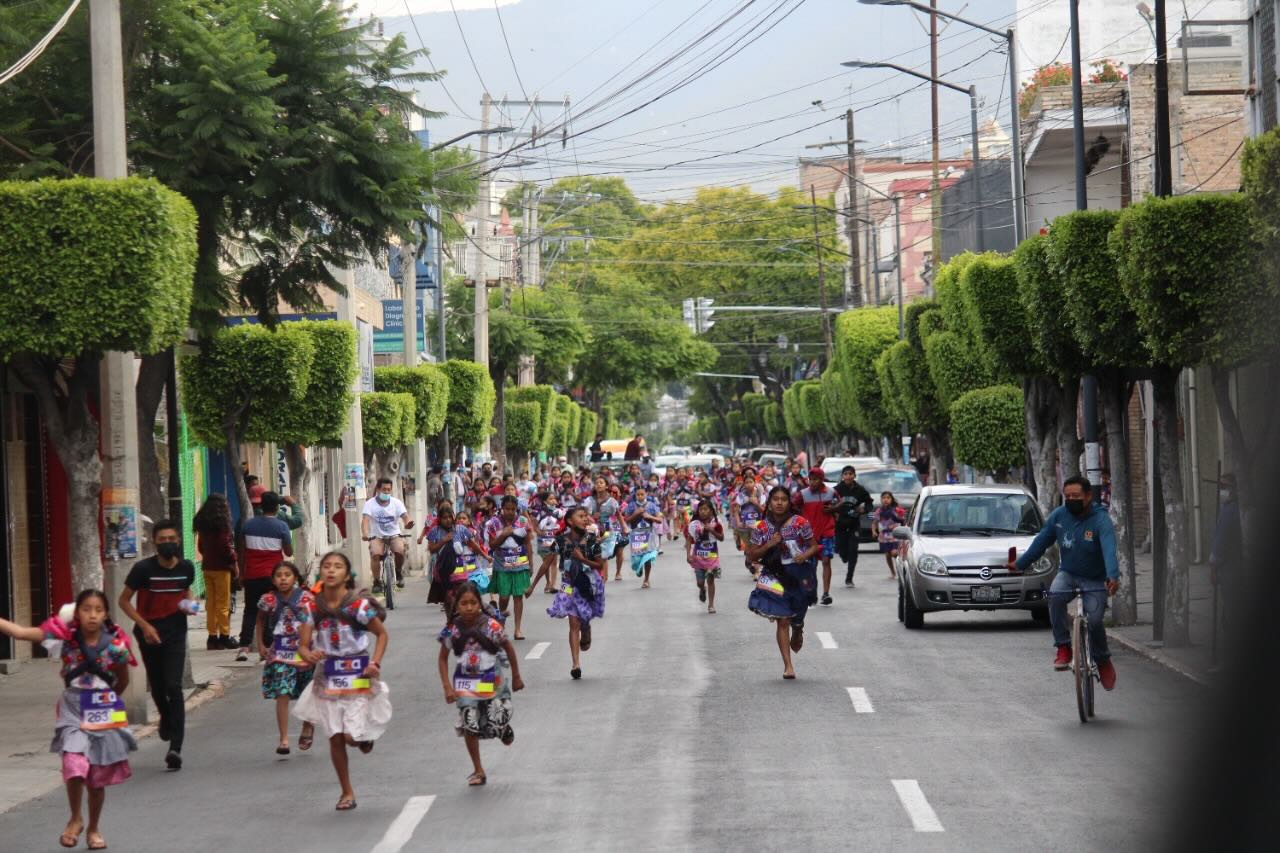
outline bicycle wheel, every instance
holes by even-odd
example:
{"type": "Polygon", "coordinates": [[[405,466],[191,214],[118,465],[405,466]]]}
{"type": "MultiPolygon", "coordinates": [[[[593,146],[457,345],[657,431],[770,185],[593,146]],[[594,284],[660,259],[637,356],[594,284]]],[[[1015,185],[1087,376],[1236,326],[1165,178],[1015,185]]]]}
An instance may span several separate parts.
{"type": "Polygon", "coordinates": [[[1086,702],[1086,692],[1092,676],[1089,671],[1086,646],[1087,640],[1083,617],[1075,616],[1072,627],[1073,669],[1079,719],[1083,723],[1087,723],[1089,719],[1089,713],[1086,702]]]}
{"type": "Polygon", "coordinates": [[[395,566],[394,561],[394,555],[391,551],[388,545],[388,553],[384,555],[382,567],[382,579],[386,609],[389,611],[394,609],[395,566]]]}
{"type": "Polygon", "coordinates": [[[1088,632],[1086,628],[1082,632],[1085,648],[1084,659],[1086,663],[1086,675],[1084,679],[1085,695],[1085,709],[1088,717],[1093,718],[1095,714],[1094,704],[1095,692],[1095,670],[1089,645],[1088,632]]]}

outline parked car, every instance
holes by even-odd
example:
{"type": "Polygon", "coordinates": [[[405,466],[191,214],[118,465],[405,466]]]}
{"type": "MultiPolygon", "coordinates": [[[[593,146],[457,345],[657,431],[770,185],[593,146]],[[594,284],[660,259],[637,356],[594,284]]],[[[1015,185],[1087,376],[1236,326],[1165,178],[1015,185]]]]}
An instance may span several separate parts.
{"type": "Polygon", "coordinates": [[[716,453],[708,453],[704,453],[687,456],[682,458],[678,465],[681,468],[699,468],[710,473],[713,461],[717,462],[720,466],[724,466],[724,457],[716,453]]]}
{"type": "Polygon", "coordinates": [[[949,610],[1029,610],[1036,623],[1048,625],[1047,591],[1057,571],[1058,555],[1056,546],[1025,573],[1014,575],[1006,569],[1010,548],[1025,552],[1045,521],[1035,500],[1022,487],[1002,485],[934,485],[923,488],[906,523],[894,530],[894,536],[906,546],[896,559],[898,570],[898,617],[909,630],[923,627],[925,612],[949,610]]]}
{"type": "Polygon", "coordinates": [[[779,453],[764,453],[759,456],[755,463],[758,467],[762,467],[770,462],[774,464],[776,468],[781,469],[785,464],[787,457],[785,453],[777,452],[779,453]]]}
{"type": "Polygon", "coordinates": [[[664,445],[659,450],[659,456],[687,456],[692,453],[692,449],[686,446],[668,445],[664,445]]]}
{"type": "MultiPolygon", "coordinates": [[[[903,466],[890,466],[866,470],[856,467],[859,483],[870,493],[874,506],[878,506],[881,494],[886,491],[892,492],[900,507],[909,514],[915,504],[923,487],[923,483],[914,468],[903,466]]],[[[864,514],[861,519],[859,535],[860,540],[867,542],[876,540],[872,533],[872,518],[870,514],[864,514]]],[[[836,479],[840,476],[837,472],[836,479]]]]}
{"type": "Polygon", "coordinates": [[[842,457],[827,457],[819,464],[823,471],[825,480],[829,483],[833,483],[839,480],[842,470],[845,466],[852,465],[860,476],[863,471],[875,468],[886,468],[886,463],[877,457],[869,456],[842,457]]]}
{"type": "Polygon", "coordinates": [[[699,450],[699,455],[705,455],[712,454],[721,456],[723,458],[733,456],[733,449],[731,445],[727,444],[703,444],[699,450]]]}
{"type": "MultiPolygon", "coordinates": [[[[777,455],[781,460],[785,460],[787,454],[785,448],[770,446],[757,446],[747,449],[746,454],[748,459],[757,464],[764,464],[763,456],[768,455],[777,455]]],[[[780,464],[779,460],[774,464],[780,464]]]]}
{"type": "Polygon", "coordinates": [[[661,474],[665,474],[668,467],[682,467],[691,456],[688,454],[663,454],[653,458],[652,463],[655,469],[661,474]]]}

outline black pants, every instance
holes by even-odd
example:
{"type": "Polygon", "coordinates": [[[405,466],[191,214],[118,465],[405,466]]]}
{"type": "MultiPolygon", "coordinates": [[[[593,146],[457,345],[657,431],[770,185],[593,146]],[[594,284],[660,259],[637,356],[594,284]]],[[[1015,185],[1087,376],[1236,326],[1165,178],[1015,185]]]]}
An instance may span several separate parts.
{"type": "Polygon", "coordinates": [[[856,568],[859,552],[859,528],[855,526],[847,529],[836,528],[835,545],[837,554],[846,564],[846,582],[852,581],[856,568]]]}
{"type": "Polygon", "coordinates": [[[274,586],[271,577],[248,579],[242,581],[242,587],[244,595],[242,621],[239,643],[240,648],[255,649],[255,634],[258,611],[258,604],[261,597],[272,590],[274,586]]]}
{"type": "Polygon", "coordinates": [[[187,648],[185,617],[181,629],[172,631],[160,631],[162,642],[158,644],[150,644],[145,641],[140,630],[135,629],[134,634],[141,656],[147,678],[149,692],[160,713],[160,726],[169,736],[170,749],[181,752],[185,731],[185,713],[182,680],[187,648]]]}

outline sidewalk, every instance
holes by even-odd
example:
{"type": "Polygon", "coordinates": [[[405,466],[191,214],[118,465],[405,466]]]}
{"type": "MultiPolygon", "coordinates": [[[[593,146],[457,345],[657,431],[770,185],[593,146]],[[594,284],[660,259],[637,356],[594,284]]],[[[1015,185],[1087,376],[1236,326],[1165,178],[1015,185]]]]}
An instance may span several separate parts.
{"type": "Polygon", "coordinates": [[[1108,626],[1108,636],[1134,652],[1153,660],[1203,685],[1210,685],[1214,679],[1211,672],[1214,591],[1209,581],[1209,569],[1207,565],[1191,565],[1190,570],[1190,632],[1192,645],[1181,648],[1153,645],[1153,587],[1151,554],[1136,555],[1136,568],[1138,600],[1138,625],[1122,627],[1108,626]]]}
{"type": "MultiPolygon", "coordinates": [[[[59,757],[47,751],[52,737],[55,704],[63,688],[56,662],[46,659],[34,659],[23,663],[16,673],[0,676],[0,719],[4,720],[3,739],[0,743],[0,813],[62,786],[59,757]]],[[[188,638],[192,676],[195,686],[186,690],[188,711],[222,694],[229,682],[259,668],[256,654],[246,663],[235,663],[235,651],[206,651],[205,616],[203,612],[189,618],[188,638]]],[[[148,697],[148,724],[131,726],[138,740],[155,734],[158,717],[154,704],[148,697]]],[[[140,663],[129,675],[144,684],[145,676],[140,663]]],[[[238,611],[233,616],[233,624],[238,626],[238,611]]],[[[244,606],[241,594],[238,605],[244,606]]]]}

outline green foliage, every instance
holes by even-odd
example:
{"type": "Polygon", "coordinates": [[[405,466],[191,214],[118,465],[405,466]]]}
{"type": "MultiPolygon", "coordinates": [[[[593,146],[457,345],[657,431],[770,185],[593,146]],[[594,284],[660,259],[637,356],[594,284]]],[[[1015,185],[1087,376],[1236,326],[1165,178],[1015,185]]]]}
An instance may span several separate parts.
{"type": "Polygon", "coordinates": [[[449,394],[447,421],[451,442],[474,447],[479,446],[490,432],[490,426],[496,401],[496,393],[488,371],[478,364],[468,361],[452,359],[444,362],[443,369],[449,380],[449,394]]]}
{"type": "Polygon", "coordinates": [[[787,436],[796,439],[800,439],[805,435],[806,431],[800,395],[800,383],[795,383],[784,390],[782,397],[782,412],[787,436]]]}
{"type": "Polygon", "coordinates": [[[416,367],[392,366],[376,367],[374,373],[375,388],[379,391],[411,394],[415,403],[415,434],[417,438],[429,439],[439,434],[443,428],[448,411],[449,395],[449,379],[445,372],[435,365],[425,364],[416,367]]]}
{"type": "Polygon", "coordinates": [[[505,398],[506,402],[536,403],[539,407],[539,422],[537,426],[538,443],[533,450],[545,450],[549,445],[551,435],[552,419],[555,409],[556,391],[549,385],[532,385],[505,389],[505,398]]]}
{"type": "Polygon", "coordinates": [[[848,384],[853,406],[852,422],[856,430],[864,436],[872,437],[886,434],[897,428],[893,420],[884,409],[879,380],[876,374],[875,359],[898,339],[897,310],[891,306],[846,311],[837,317],[835,338],[837,367],[848,384]]]}
{"type": "Polygon", "coordinates": [[[573,447],[581,447],[587,445],[580,445],[577,440],[580,434],[581,429],[583,408],[575,402],[571,402],[568,409],[568,416],[566,436],[566,443],[573,447]]]}
{"type": "Polygon", "coordinates": [[[891,353],[900,345],[910,346],[904,341],[900,341],[880,353],[876,358],[874,363],[876,375],[881,388],[882,406],[889,417],[902,422],[908,421],[903,400],[904,389],[899,388],[896,382],[890,366],[891,353]]]}
{"type": "Polygon", "coordinates": [[[507,452],[512,453],[529,453],[538,450],[542,445],[542,437],[539,430],[542,418],[539,404],[535,402],[510,402],[505,405],[506,438],[507,452]]]}
{"type": "Polygon", "coordinates": [[[826,434],[832,432],[826,408],[822,385],[820,381],[812,380],[801,383],[799,390],[799,402],[806,431],[812,434],[826,434]]]}
{"type": "Polygon", "coordinates": [[[68,358],[82,353],[115,350],[151,354],[180,341],[190,306],[195,255],[195,214],[187,200],[153,180],[135,178],[111,181],[84,179],[0,183],[0,350],[0,361],[20,352],[68,358]]]}
{"type": "Polygon", "coordinates": [[[291,407],[301,404],[307,393],[316,349],[309,334],[288,325],[276,331],[258,325],[244,324],[222,329],[204,341],[200,353],[180,355],[178,367],[181,384],[181,396],[192,435],[205,446],[216,449],[225,447],[229,430],[239,438],[255,441],[274,441],[282,438],[280,431],[291,427],[288,413],[291,407]]]}
{"type": "Polygon", "coordinates": [[[299,401],[287,407],[288,423],[270,440],[309,446],[338,446],[346,426],[353,393],[352,386],[358,370],[356,330],[349,324],[332,321],[299,321],[286,324],[277,331],[296,331],[310,338],[314,352],[305,393],[299,401]]]}
{"type": "Polygon", "coordinates": [[[961,294],[970,327],[976,331],[984,351],[988,352],[998,375],[1013,376],[1044,373],[1044,369],[1032,350],[1027,348],[1028,318],[1019,297],[1016,268],[1012,259],[992,254],[977,256],[961,274],[961,294]]]}
{"type": "Polygon", "coordinates": [[[365,392],[360,395],[363,437],[366,448],[374,450],[389,450],[409,444],[415,439],[416,419],[414,396],[408,393],[384,392],[365,392]]]}
{"type": "Polygon", "coordinates": [[[1240,161],[1243,188],[1253,207],[1262,241],[1274,253],[1280,245],[1280,126],[1265,133],[1247,140],[1240,161]]]}
{"type": "Polygon", "coordinates": [[[1063,286],[1063,313],[1082,352],[1093,365],[1129,367],[1146,365],[1151,361],[1139,335],[1134,333],[1138,318],[1120,283],[1116,260],[1108,250],[1108,239],[1120,216],[1119,211],[1088,210],[1069,213],[1054,220],[1049,233],[1048,261],[1050,273],[1061,281],[1063,286]]]}
{"type": "Polygon", "coordinates": [[[603,405],[601,413],[603,425],[598,431],[603,433],[606,439],[613,439],[623,437],[621,427],[618,421],[615,409],[611,406],[603,405]]]}
{"type": "Polygon", "coordinates": [[[593,442],[598,429],[598,416],[596,412],[584,408],[582,415],[582,421],[576,446],[581,447],[587,447],[593,442]]]}
{"type": "Polygon", "coordinates": [[[972,390],[959,397],[950,407],[951,434],[954,453],[958,460],[983,471],[1001,471],[1024,463],[1026,451],[1025,442],[1024,403],[1022,391],[1015,386],[1001,385],[972,390]]]}
{"type": "Polygon", "coordinates": [[[557,415],[553,417],[551,434],[548,451],[552,455],[567,455],[568,416],[557,415]]]}
{"type": "MultiPolygon", "coordinates": [[[[925,330],[921,328],[924,315],[930,312],[936,312],[940,309],[935,298],[922,298],[911,302],[906,305],[904,313],[904,325],[905,337],[913,347],[919,350],[923,350],[923,338],[925,330]]],[[[942,320],[939,315],[938,322],[942,320]]]]}
{"type": "Polygon", "coordinates": [[[755,392],[744,392],[740,399],[748,430],[757,434],[762,434],[765,428],[763,417],[764,408],[770,402],[765,395],[755,392]]]}
{"type": "Polygon", "coordinates": [[[960,396],[968,391],[987,386],[989,380],[985,373],[975,368],[971,346],[960,335],[945,329],[928,336],[924,341],[924,351],[925,359],[938,401],[947,409],[960,396]]]}
{"type": "MultiPolygon", "coordinates": [[[[923,344],[932,334],[947,329],[941,310],[934,306],[928,310],[922,311],[919,315],[917,321],[917,335],[919,343],[912,341],[913,346],[923,351],[923,344]]],[[[909,326],[906,331],[910,332],[909,326]]]]}
{"type": "Polygon", "coordinates": [[[948,421],[946,410],[939,401],[935,385],[929,369],[924,351],[907,341],[899,341],[883,353],[883,373],[879,362],[876,366],[883,385],[893,396],[893,410],[896,416],[904,420],[913,431],[931,431],[945,429],[948,421]]]}
{"type": "Polygon", "coordinates": [[[935,278],[934,287],[937,305],[941,311],[947,328],[966,337],[971,337],[973,331],[970,325],[962,290],[962,276],[966,269],[981,256],[967,251],[953,257],[939,268],[935,278]]]}
{"type": "Polygon", "coordinates": [[[766,430],[766,436],[769,440],[778,441],[785,440],[788,436],[783,414],[783,408],[779,403],[771,401],[765,407],[763,416],[766,430]]]}
{"type": "Polygon", "coordinates": [[[1054,273],[1049,265],[1050,237],[1037,234],[1023,241],[1015,250],[1012,256],[1018,285],[1018,296],[1026,317],[1028,340],[1043,371],[1062,380],[1072,379],[1086,372],[1090,366],[1063,317],[1066,294],[1063,279],[1054,273]]]}
{"type": "Polygon", "coordinates": [[[735,410],[727,413],[726,418],[731,439],[736,442],[746,438],[748,429],[745,416],[743,412],[735,410]]]}
{"type": "Polygon", "coordinates": [[[832,433],[844,433],[852,431],[855,427],[855,403],[848,383],[843,373],[833,363],[821,375],[821,385],[824,397],[824,406],[832,433]]]}
{"type": "Polygon", "coordinates": [[[1265,309],[1275,307],[1280,282],[1260,274],[1259,258],[1261,253],[1250,200],[1244,196],[1204,194],[1169,198],[1150,198],[1125,210],[1110,238],[1124,291],[1137,314],[1138,328],[1156,363],[1179,367],[1209,363],[1231,367],[1248,361],[1277,339],[1275,313],[1265,309]]]}

